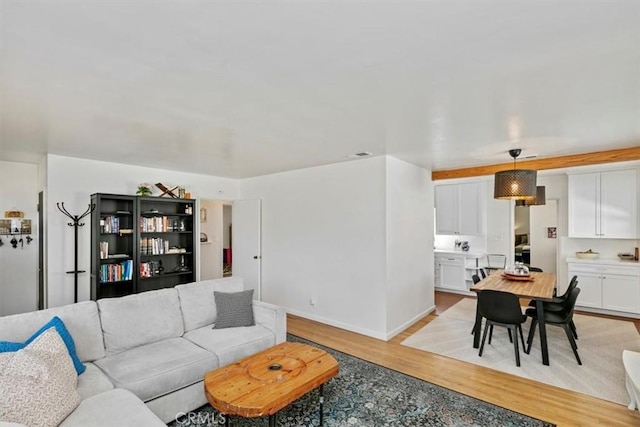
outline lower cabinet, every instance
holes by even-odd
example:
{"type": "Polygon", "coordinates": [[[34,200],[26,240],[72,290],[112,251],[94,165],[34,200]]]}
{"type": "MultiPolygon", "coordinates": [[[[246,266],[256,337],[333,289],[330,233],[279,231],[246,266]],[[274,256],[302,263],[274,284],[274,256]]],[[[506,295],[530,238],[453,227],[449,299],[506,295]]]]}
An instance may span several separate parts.
{"type": "Polygon", "coordinates": [[[473,283],[471,278],[473,274],[479,274],[479,259],[484,257],[484,253],[480,255],[463,253],[458,252],[449,254],[445,253],[437,253],[434,258],[435,262],[434,271],[435,287],[445,290],[460,291],[468,292],[473,283]]]}
{"type": "Polygon", "coordinates": [[[568,265],[569,279],[575,275],[578,276],[578,286],[581,290],[576,305],[580,307],[594,308],[633,313],[640,313],[640,268],[636,267],[618,266],[602,264],[571,262],[568,265]]]}

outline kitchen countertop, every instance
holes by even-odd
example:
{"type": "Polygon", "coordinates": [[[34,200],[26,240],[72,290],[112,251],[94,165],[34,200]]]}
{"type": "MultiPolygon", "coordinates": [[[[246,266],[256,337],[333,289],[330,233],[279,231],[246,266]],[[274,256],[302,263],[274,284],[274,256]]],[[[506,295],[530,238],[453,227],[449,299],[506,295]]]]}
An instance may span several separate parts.
{"type": "Polygon", "coordinates": [[[635,267],[640,268],[640,262],[636,261],[621,260],[618,258],[605,258],[589,259],[585,259],[573,257],[567,257],[565,262],[572,263],[595,264],[599,264],[620,266],[624,266],[635,267]]]}

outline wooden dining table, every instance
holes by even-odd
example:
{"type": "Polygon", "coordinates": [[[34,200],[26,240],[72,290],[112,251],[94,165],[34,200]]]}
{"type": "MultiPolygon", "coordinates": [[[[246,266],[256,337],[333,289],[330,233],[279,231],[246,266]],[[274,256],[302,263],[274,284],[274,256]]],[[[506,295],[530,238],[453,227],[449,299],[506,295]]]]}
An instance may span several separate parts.
{"type": "MultiPolygon", "coordinates": [[[[556,283],[556,275],[553,273],[530,272],[530,281],[517,280],[509,279],[503,275],[504,270],[496,270],[469,289],[474,292],[478,293],[484,290],[493,290],[507,292],[514,294],[521,298],[526,298],[535,300],[540,334],[542,361],[544,365],[549,365],[549,361],[546,332],[546,327],[544,319],[544,301],[552,301],[554,290],[556,283]]],[[[476,318],[474,326],[474,348],[478,348],[480,343],[482,317],[476,308],[476,318]]]]}

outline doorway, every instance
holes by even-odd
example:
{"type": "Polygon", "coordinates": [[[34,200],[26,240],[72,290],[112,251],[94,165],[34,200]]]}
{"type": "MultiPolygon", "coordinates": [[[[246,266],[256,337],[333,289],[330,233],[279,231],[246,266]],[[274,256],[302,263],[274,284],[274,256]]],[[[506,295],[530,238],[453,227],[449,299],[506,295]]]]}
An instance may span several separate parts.
{"type": "Polygon", "coordinates": [[[545,205],[525,206],[516,206],[514,210],[514,225],[515,261],[520,261],[527,265],[541,268],[544,272],[557,273],[557,258],[558,244],[557,235],[558,201],[554,199],[547,199],[545,205]]]}
{"type": "Polygon", "coordinates": [[[215,279],[223,277],[228,277],[232,275],[232,202],[213,200],[201,200],[200,205],[200,261],[201,271],[200,276],[201,280],[215,279]]]}

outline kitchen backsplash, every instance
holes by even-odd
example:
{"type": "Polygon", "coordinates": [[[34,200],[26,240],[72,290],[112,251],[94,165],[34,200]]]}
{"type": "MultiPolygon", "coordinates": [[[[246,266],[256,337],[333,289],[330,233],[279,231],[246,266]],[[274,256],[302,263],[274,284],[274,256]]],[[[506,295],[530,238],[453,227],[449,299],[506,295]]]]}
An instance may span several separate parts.
{"type": "Polygon", "coordinates": [[[484,252],[486,248],[486,237],[482,236],[474,236],[452,235],[435,235],[435,240],[434,242],[435,248],[443,250],[454,250],[456,240],[469,242],[471,252],[484,252]]]}
{"type": "Polygon", "coordinates": [[[563,246],[563,252],[568,256],[575,256],[575,251],[586,251],[590,249],[600,254],[599,258],[604,258],[617,259],[617,253],[634,253],[634,249],[639,246],[639,240],[621,239],[580,239],[563,237],[562,248],[563,246]]]}

